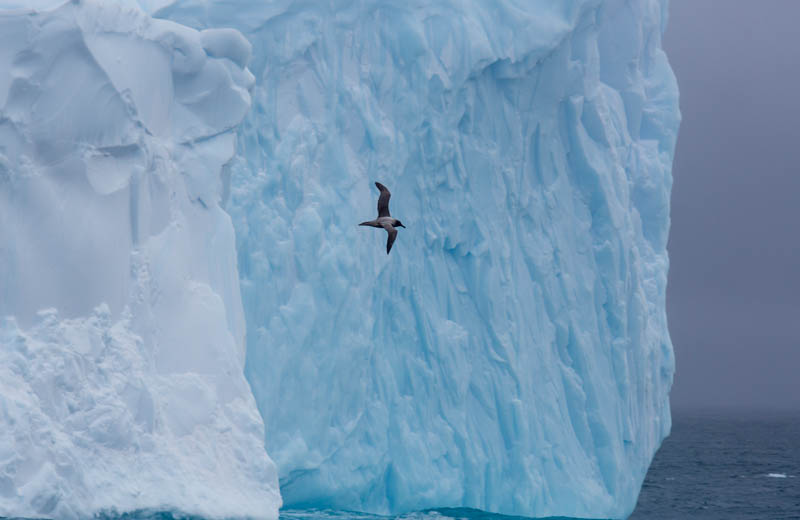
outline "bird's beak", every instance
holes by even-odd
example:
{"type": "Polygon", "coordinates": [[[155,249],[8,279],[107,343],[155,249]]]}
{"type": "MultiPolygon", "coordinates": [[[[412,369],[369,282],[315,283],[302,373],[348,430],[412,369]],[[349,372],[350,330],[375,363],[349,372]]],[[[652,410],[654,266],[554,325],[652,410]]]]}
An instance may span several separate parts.
{"type": "Polygon", "coordinates": [[[406,228],[407,227],[401,224],[400,227],[406,228]]]}

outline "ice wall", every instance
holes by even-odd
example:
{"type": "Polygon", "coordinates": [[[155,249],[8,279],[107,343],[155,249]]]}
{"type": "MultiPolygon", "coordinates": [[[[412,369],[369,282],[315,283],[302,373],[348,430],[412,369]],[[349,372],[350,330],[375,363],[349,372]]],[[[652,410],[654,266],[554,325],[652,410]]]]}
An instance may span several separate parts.
{"type": "Polygon", "coordinates": [[[435,506],[468,506],[511,514],[622,517],[632,510],[650,459],[671,426],[667,399],[674,366],[665,313],[671,160],[679,121],[676,83],[660,44],[666,16],[665,0],[562,1],[278,1],[238,6],[195,0],[150,2],[155,15],[197,27],[235,26],[254,44],[254,107],[241,128],[228,208],[234,219],[247,330],[247,374],[265,421],[267,449],[278,465],[285,504],[396,513],[435,506]],[[385,233],[355,226],[375,214],[375,179],[392,189],[391,211],[406,224],[388,257],[384,251],[385,233]]]}
{"type": "Polygon", "coordinates": [[[224,2],[152,0],[155,15],[196,27],[236,26],[254,44],[254,107],[241,128],[228,208],[234,219],[247,330],[247,374],[265,421],[267,449],[278,465],[285,504],[396,513],[435,506],[470,506],[509,514],[622,517],[631,511],[651,457],[670,428],[668,397],[674,365],[665,313],[671,160],[679,121],[676,83],[660,44],[668,4],[659,0],[413,1],[275,1],[231,6],[224,2]],[[375,215],[375,179],[392,189],[391,212],[405,223],[389,257],[384,251],[385,233],[355,225],[375,215]]]}
{"type": "Polygon", "coordinates": [[[196,31],[169,21],[153,20],[136,7],[101,1],[41,2],[37,11],[0,0],[0,318],[0,377],[0,516],[86,518],[102,510],[169,509],[212,516],[276,517],[280,503],[276,470],[263,448],[263,424],[243,372],[245,327],[238,280],[233,226],[218,202],[227,184],[222,169],[235,152],[235,128],[249,109],[253,75],[245,68],[251,45],[233,30],[196,31]]]}

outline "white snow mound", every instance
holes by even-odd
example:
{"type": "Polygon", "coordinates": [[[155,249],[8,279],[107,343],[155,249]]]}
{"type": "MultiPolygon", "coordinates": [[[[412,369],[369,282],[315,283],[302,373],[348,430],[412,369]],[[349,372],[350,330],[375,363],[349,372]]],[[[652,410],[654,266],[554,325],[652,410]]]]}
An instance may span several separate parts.
{"type": "Polygon", "coordinates": [[[224,167],[235,153],[235,129],[250,107],[253,77],[245,67],[251,46],[234,30],[200,32],[169,21],[151,19],[137,7],[85,0],[31,10],[0,1],[0,317],[0,401],[0,516],[83,518],[109,510],[168,509],[214,517],[242,516],[276,518],[280,502],[276,469],[263,448],[263,423],[243,372],[245,327],[237,273],[234,233],[230,218],[218,205],[227,185],[224,167]]]}

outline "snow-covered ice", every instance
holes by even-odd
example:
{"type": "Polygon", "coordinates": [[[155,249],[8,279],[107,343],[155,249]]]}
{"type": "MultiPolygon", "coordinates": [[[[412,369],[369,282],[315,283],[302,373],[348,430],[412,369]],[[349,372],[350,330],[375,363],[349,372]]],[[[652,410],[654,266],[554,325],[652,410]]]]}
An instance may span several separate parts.
{"type": "Polygon", "coordinates": [[[136,7],[85,0],[31,10],[0,3],[0,318],[0,358],[0,516],[86,518],[101,510],[172,509],[212,516],[255,515],[275,518],[280,504],[276,468],[263,449],[263,424],[243,372],[245,329],[236,265],[234,233],[229,216],[219,205],[225,182],[222,167],[235,154],[235,128],[250,108],[251,73],[244,67],[251,45],[235,30],[199,32],[169,21],[153,20],[136,7]]]}

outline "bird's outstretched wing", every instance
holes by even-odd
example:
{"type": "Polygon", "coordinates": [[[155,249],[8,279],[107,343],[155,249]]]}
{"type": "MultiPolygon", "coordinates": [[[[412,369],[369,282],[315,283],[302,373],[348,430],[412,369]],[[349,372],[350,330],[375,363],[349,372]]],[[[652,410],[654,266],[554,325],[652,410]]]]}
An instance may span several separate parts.
{"type": "Polygon", "coordinates": [[[390,216],[389,209],[389,200],[391,195],[389,191],[385,186],[378,182],[375,182],[376,187],[380,190],[380,195],[378,201],[378,217],[386,217],[390,216]]]}
{"type": "Polygon", "coordinates": [[[386,230],[388,234],[387,245],[387,253],[388,255],[396,238],[398,231],[394,227],[389,224],[384,224],[382,227],[386,230]]]}

